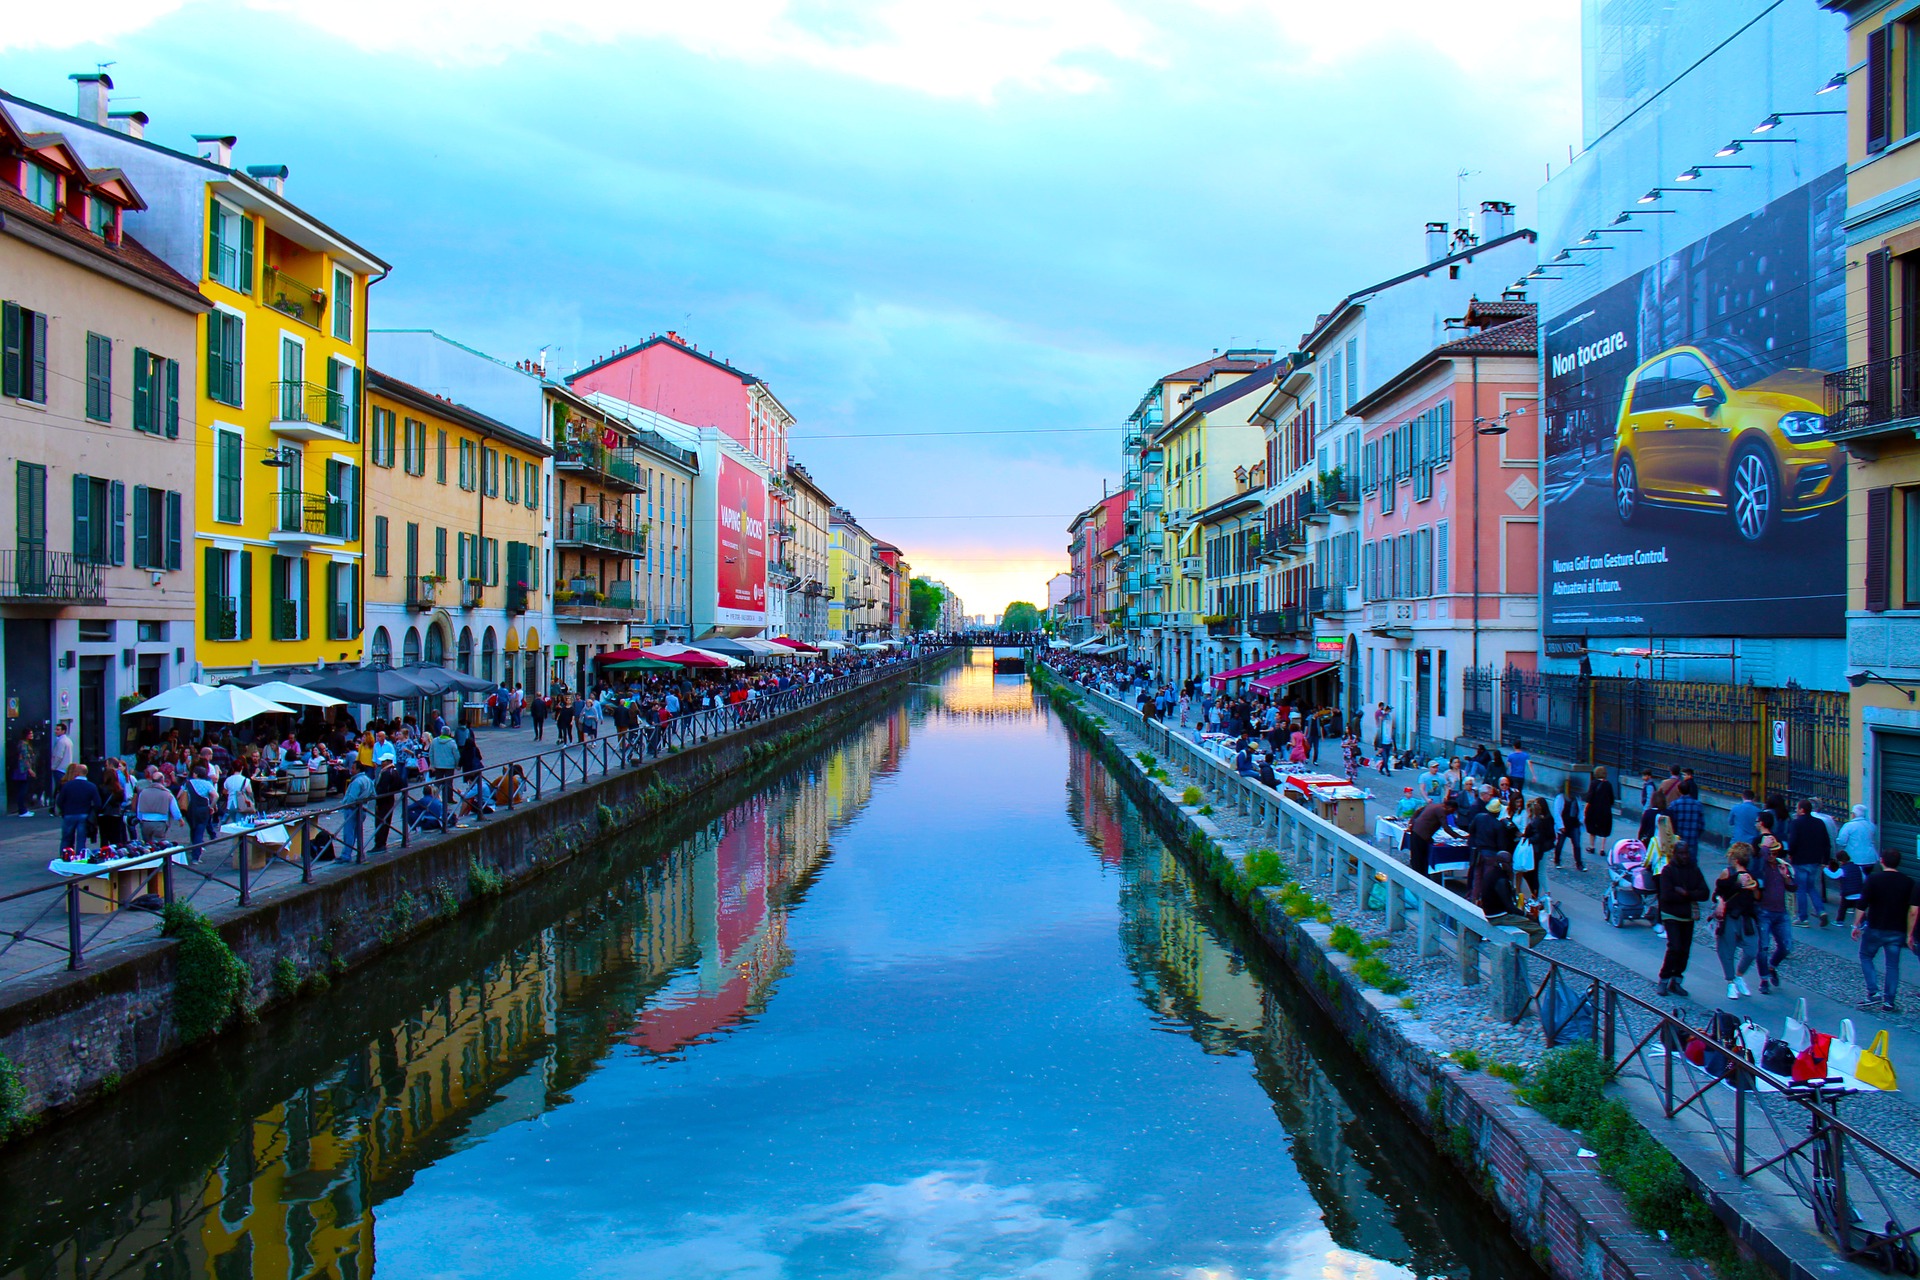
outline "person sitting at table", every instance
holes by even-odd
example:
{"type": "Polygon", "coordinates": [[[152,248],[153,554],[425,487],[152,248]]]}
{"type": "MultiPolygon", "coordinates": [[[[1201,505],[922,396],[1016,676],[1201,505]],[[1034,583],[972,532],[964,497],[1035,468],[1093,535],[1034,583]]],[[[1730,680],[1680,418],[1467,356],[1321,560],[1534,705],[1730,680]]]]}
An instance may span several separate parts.
{"type": "Polygon", "coordinates": [[[52,811],[61,817],[60,851],[72,850],[78,854],[86,850],[88,829],[101,802],[101,792],[87,776],[85,765],[74,763],[69,765],[52,799],[52,811]]]}
{"type": "Polygon", "coordinates": [[[372,760],[376,766],[382,762],[397,763],[398,755],[397,748],[384,730],[376,730],[372,735],[372,760]]]}
{"type": "Polygon", "coordinates": [[[161,769],[156,765],[149,765],[144,779],[136,791],[134,801],[134,815],[140,840],[150,844],[165,844],[171,827],[177,823],[184,823],[184,819],[174,794],[166,784],[161,769]]]}
{"type": "Polygon", "coordinates": [[[1250,742],[1243,738],[1238,744],[1234,764],[1237,773],[1243,776],[1250,776],[1255,772],[1251,750],[1250,742]]]}
{"type": "Polygon", "coordinates": [[[1407,828],[1408,863],[1423,876],[1429,874],[1430,857],[1433,840],[1441,829],[1454,830],[1454,817],[1457,807],[1454,796],[1448,795],[1428,805],[1413,817],[1407,828]]]}

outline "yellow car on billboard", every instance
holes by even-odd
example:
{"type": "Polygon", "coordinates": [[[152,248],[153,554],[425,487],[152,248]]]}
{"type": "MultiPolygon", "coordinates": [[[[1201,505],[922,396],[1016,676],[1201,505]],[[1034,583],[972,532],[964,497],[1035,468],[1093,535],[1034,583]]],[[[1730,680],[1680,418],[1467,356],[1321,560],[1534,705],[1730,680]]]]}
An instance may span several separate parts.
{"type": "Polygon", "coordinates": [[[1644,507],[1655,506],[1726,514],[1741,540],[1759,542],[1783,522],[1799,519],[1844,501],[1844,472],[1839,447],[1827,439],[1823,373],[1809,369],[1784,369],[1743,384],[1739,376],[1761,362],[1732,344],[1707,343],[1671,347],[1640,364],[1629,376],[1621,401],[1612,466],[1614,505],[1622,523],[1632,523],[1644,507]]]}

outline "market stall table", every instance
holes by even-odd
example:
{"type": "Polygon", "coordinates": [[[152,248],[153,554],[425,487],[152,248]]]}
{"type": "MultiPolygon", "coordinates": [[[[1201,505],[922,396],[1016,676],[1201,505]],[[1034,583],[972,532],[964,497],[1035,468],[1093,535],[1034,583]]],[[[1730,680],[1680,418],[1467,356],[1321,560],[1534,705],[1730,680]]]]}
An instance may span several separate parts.
{"type": "MultiPolygon", "coordinates": [[[[81,878],[88,882],[81,889],[80,911],[91,914],[105,914],[121,909],[139,897],[149,894],[159,894],[164,860],[160,852],[147,852],[101,862],[54,860],[48,864],[48,871],[64,878],[81,878]]],[[[184,866],[189,860],[184,850],[170,854],[173,862],[184,866]]]]}

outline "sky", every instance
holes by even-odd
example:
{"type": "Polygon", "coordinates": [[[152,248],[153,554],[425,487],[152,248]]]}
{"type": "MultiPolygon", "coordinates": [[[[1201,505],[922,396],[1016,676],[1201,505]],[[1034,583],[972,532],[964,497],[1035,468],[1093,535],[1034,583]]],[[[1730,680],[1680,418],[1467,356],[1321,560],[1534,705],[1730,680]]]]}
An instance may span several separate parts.
{"type": "Polygon", "coordinates": [[[0,88],[71,112],[70,74],[110,62],[117,106],[149,113],[149,139],[191,151],[193,133],[237,134],[236,164],[289,164],[288,196],[395,265],[370,298],[376,327],[431,327],[510,361],[544,350],[561,373],[667,328],[766,380],[796,418],[792,450],[836,501],[981,614],[1045,596],[1045,580],[1066,567],[1066,521],[1119,481],[1121,423],[1157,377],[1233,345],[1291,349],[1316,316],[1354,289],[1420,262],[1423,226],[1489,199],[1512,200],[1531,227],[1537,189],[1579,136],[1579,0],[1380,0],[1353,8],[1294,0],[739,0],[707,4],[627,0],[92,0],[84,23],[61,5],[33,5],[0,25],[0,88]]]}

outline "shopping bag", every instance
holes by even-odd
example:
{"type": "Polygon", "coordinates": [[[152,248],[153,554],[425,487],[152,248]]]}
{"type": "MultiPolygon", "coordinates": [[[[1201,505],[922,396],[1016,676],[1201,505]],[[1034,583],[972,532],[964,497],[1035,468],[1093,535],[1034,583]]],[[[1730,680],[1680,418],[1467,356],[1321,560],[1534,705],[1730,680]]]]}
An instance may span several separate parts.
{"type": "Polygon", "coordinates": [[[1570,920],[1559,904],[1553,903],[1547,918],[1547,924],[1548,930],[1552,937],[1559,940],[1566,940],[1570,931],[1570,920]]]}
{"type": "Polygon", "coordinates": [[[1809,1047],[1812,1040],[1807,1022],[1807,1005],[1804,997],[1797,1001],[1795,1012],[1786,1019],[1782,1038],[1793,1053],[1797,1055],[1809,1047]]]}
{"type": "Polygon", "coordinates": [[[1864,1084],[1890,1091],[1898,1089],[1896,1076],[1890,1061],[1889,1032],[1883,1028],[1874,1037],[1867,1049],[1859,1053],[1854,1077],[1864,1084]]]}
{"type": "Polygon", "coordinates": [[[1562,1043],[1585,1041],[1591,1042],[1597,1039],[1597,1012],[1592,988],[1586,988],[1577,994],[1555,969],[1537,1004],[1545,1043],[1550,1048],[1562,1043]]]}
{"type": "Polygon", "coordinates": [[[1851,1019],[1843,1019],[1837,1036],[1832,1039],[1828,1047],[1827,1075],[1838,1076],[1850,1081],[1856,1078],[1860,1052],[1856,1042],[1854,1025],[1851,1019]]]}
{"type": "Polygon", "coordinates": [[[1516,873],[1534,870],[1536,860],[1536,852],[1530,839],[1523,837],[1517,842],[1512,858],[1512,868],[1516,873]]]}

